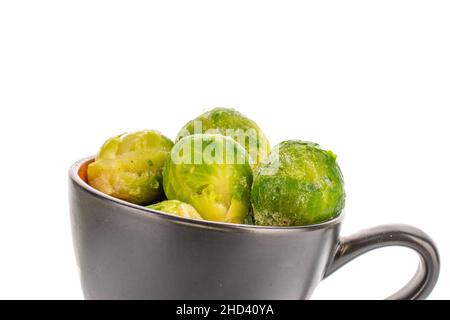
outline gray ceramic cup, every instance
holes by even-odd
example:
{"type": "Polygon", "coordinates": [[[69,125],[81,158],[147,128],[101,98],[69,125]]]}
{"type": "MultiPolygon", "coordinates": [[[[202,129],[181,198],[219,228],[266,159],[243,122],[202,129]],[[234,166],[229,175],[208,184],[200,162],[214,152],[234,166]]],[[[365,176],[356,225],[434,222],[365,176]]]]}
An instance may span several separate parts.
{"type": "Polygon", "coordinates": [[[411,282],[387,299],[422,299],[427,297],[432,290],[438,278],[440,265],[438,251],[432,240],[422,231],[406,225],[388,225],[372,228],[348,237],[339,237],[343,215],[327,222],[304,227],[267,227],[231,224],[193,220],[157,212],[113,198],[94,189],[86,183],[86,171],[92,157],[78,162],[71,167],[69,185],[71,220],[74,246],[84,295],[88,299],[306,299],[310,297],[317,284],[349,261],[370,250],[388,246],[403,246],[415,250],[420,258],[417,272],[411,282]]]}

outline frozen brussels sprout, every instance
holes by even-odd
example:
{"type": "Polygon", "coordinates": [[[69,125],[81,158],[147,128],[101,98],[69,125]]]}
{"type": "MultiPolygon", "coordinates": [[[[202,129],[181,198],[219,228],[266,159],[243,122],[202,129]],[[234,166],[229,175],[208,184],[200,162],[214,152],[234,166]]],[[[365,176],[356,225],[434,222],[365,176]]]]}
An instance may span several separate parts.
{"type": "Polygon", "coordinates": [[[246,150],[250,157],[252,165],[260,162],[270,151],[270,145],[268,140],[262,131],[256,123],[239,112],[233,109],[227,108],[215,108],[188,122],[180,131],[175,142],[188,135],[205,133],[214,134],[221,134],[232,138],[245,147],[246,150]]]}
{"type": "Polygon", "coordinates": [[[162,180],[162,169],[164,162],[170,151],[173,145],[172,141],[157,131],[147,130],[140,131],[116,136],[111,138],[104,143],[96,157],[94,162],[88,166],[88,183],[93,187],[107,194],[117,198],[137,204],[147,204],[161,199],[163,195],[162,180]]]}
{"type": "Polygon", "coordinates": [[[176,200],[167,200],[151,205],[147,206],[147,208],[168,213],[171,214],[187,218],[196,219],[202,220],[202,218],[199,214],[194,207],[186,203],[176,200]]]}
{"type": "Polygon", "coordinates": [[[269,156],[265,158],[256,170],[251,195],[255,223],[259,225],[276,226],[297,226],[314,224],[326,221],[340,214],[344,207],[345,198],[344,183],[340,169],[336,161],[336,156],[330,151],[322,150],[318,144],[295,140],[282,142],[274,148],[269,156]]]}
{"type": "Polygon", "coordinates": [[[234,223],[242,223],[249,210],[250,204],[250,191],[252,180],[252,170],[245,149],[232,138],[217,134],[199,134],[185,137],[176,143],[165,164],[163,174],[164,191],[168,199],[176,199],[191,204],[200,214],[206,220],[234,223]]]}

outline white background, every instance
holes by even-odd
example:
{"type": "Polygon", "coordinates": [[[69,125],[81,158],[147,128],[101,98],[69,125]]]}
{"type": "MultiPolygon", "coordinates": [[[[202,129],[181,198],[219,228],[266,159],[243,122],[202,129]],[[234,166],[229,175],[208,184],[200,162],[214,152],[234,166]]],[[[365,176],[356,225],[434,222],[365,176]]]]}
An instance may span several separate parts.
{"type": "MultiPolygon", "coordinates": [[[[235,107],[258,122],[274,145],[282,140],[296,138],[315,141],[336,152],[346,180],[347,197],[346,218],[343,234],[349,234],[365,227],[394,222],[415,225],[431,235],[440,249],[442,261],[441,278],[430,298],[449,299],[450,217],[449,205],[450,191],[449,111],[450,101],[450,3],[446,1],[218,1],[16,1],[0,2],[0,216],[0,298],[82,298],[72,248],[67,200],[67,169],[77,159],[94,154],[105,139],[114,134],[143,128],[158,129],[173,139],[183,123],[213,106],[235,107]]],[[[388,248],[366,255],[342,269],[319,286],[313,299],[349,298],[383,298],[403,285],[415,271],[418,258],[406,249],[388,248]]]]}

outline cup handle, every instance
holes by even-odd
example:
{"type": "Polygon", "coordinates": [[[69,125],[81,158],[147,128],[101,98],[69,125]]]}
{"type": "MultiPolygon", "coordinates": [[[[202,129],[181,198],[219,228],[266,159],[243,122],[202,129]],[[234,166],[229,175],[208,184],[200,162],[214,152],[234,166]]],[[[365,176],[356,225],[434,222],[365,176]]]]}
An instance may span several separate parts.
{"type": "Polygon", "coordinates": [[[417,252],[420,258],[418,269],[413,278],[404,287],[394,294],[387,298],[387,300],[419,300],[424,299],[430,294],[436,283],[439,275],[440,266],[438,250],[430,237],[422,231],[416,228],[405,225],[385,225],[364,230],[348,237],[342,238],[339,242],[333,257],[325,273],[325,278],[344,265],[355,258],[365,253],[378,248],[392,246],[402,246],[412,249],[417,252]]]}

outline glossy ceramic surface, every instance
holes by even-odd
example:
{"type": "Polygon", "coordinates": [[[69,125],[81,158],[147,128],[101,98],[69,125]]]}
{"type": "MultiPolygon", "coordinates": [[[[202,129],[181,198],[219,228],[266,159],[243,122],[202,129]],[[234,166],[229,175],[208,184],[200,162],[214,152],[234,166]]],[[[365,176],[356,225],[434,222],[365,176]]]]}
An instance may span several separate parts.
{"type": "Polygon", "coordinates": [[[424,233],[416,228],[400,225],[391,225],[373,228],[347,238],[338,238],[343,216],[321,224],[304,227],[264,227],[191,220],[154,211],[110,197],[90,187],[86,182],[86,166],[92,159],[87,158],[76,163],[70,168],[69,191],[73,241],[84,294],[87,299],[307,299],[321,280],[349,261],[363,253],[382,246],[401,245],[417,250],[420,258],[419,269],[410,283],[390,298],[395,299],[424,299],[431,291],[437,280],[439,272],[439,256],[433,241],[424,233]]]}

